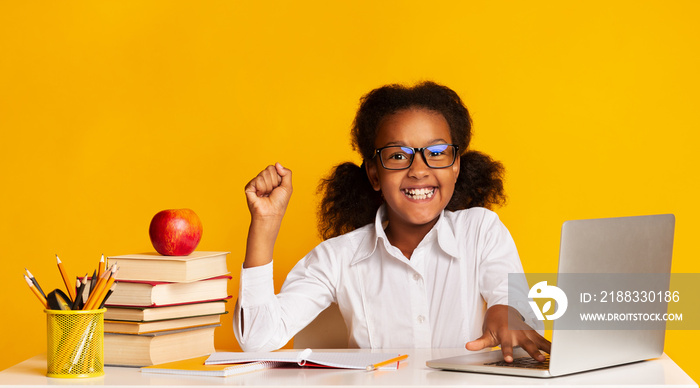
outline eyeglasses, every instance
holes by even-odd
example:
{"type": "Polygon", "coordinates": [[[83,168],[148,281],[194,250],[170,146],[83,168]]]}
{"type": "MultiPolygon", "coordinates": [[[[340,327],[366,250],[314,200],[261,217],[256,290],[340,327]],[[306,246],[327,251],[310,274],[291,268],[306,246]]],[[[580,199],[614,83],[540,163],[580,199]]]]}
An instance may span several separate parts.
{"type": "Polygon", "coordinates": [[[459,146],[451,144],[438,144],[419,148],[403,146],[390,146],[379,148],[375,150],[375,158],[378,154],[383,167],[388,170],[401,170],[409,168],[412,164],[416,153],[420,153],[426,165],[431,168],[438,169],[450,167],[454,164],[457,157],[459,146]]]}

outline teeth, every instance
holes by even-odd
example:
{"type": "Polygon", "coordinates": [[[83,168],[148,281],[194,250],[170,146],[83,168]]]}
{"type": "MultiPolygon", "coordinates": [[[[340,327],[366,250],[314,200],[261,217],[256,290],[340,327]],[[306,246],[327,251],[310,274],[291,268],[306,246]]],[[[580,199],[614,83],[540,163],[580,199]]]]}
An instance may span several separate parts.
{"type": "Polygon", "coordinates": [[[408,189],[404,190],[405,195],[413,199],[417,199],[418,200],[423,199],[430,198],[434,195],[435,189],[436,188],[423,188],[419,189],[408,189]]]}

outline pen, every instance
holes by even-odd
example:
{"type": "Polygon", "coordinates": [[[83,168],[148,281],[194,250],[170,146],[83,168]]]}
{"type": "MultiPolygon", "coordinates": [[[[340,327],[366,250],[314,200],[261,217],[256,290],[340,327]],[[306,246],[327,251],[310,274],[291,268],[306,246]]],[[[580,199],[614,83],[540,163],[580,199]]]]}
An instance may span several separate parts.
{"type": "Polygon", "coordinates": [[[28,269],[25,268],[25,272],[26,271],[29,278],[45,299],[46,295],[40,286],[38,282],[28,269]]]}
{"type": "Polygon", "coordinates": [[[46,299],[37,289],[27,275],[23,275],[27,283],[32,291],[37,297],[45,308],[48,308],[48,305],[46,299]]]}
{"type": "Polygon", "coordinates": [[[405,359],[409,356],[407,354],[405,355],[401,355],[397,357],[384,361],[372,365],[368,365],[366,368],[367,371],[372,371],[377,369],[380,367],[394,363],[405,359]]]}
{"type": "Polygon", "coordinates": [[[57,255],[56,254],[57,264],[58,268],[68,292],[69,297],[70,296],[71,300],[75,300],[75,291],[67,275],[63,265],[61,261],[57,255]]]}

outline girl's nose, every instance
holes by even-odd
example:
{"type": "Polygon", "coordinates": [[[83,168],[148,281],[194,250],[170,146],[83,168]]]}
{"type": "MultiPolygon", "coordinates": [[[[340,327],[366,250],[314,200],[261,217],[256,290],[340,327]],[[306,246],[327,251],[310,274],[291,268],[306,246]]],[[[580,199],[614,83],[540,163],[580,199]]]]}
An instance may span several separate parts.
{"type": "Polygon", "coordinates": [[[408,172],[409,176],[416,178],[422,178],[428,175],[430,167],[428,167],[423,158],[422,154],[416,154],[410,167],[408,172]]]}

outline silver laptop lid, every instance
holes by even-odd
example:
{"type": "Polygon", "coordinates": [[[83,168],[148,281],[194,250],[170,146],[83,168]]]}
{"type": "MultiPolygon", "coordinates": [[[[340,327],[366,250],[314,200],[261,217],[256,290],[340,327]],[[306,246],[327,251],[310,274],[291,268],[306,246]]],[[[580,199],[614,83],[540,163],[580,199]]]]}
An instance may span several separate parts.
{"type": "MultiPolygon", "coordinates": [[[[669,287],[675,218],[672,214],[568,221],[563,224],[562,229],[557,286],[566,290],[567,277],[563,274],[666,274],[653,276],[669,287]]],[[[555,320],[553,324],[552,345],[550,361],[550,373],[555,376],[658,357],[663,353],[665,331],[658,330],[556,330],[563,323],[555,320]]],[[[576,312],[567,310],[567,315],[576,312]]],[[[666,305],[658,307],[665,309],[666,305]]]]}

